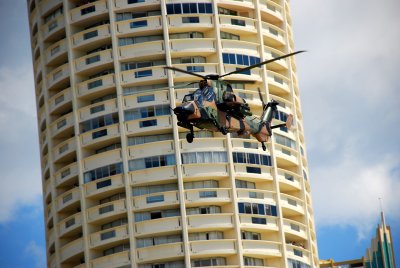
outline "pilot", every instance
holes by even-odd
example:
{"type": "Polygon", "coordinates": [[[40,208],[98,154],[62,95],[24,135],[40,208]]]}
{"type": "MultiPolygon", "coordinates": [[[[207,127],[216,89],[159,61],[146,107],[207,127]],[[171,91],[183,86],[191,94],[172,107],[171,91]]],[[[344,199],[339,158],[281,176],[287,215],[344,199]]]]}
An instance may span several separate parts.
{"type": "Polygon", "coordinates": [[[211,85],[211,81],[209,80],[201,80],[199,83],[199,89],[197,89],[194,93],[194,100],[200,105],[198,106],[203,106],[203,100],[210,102],[216,101],[215,100],[216,96],[212,86],[211,85]]]}

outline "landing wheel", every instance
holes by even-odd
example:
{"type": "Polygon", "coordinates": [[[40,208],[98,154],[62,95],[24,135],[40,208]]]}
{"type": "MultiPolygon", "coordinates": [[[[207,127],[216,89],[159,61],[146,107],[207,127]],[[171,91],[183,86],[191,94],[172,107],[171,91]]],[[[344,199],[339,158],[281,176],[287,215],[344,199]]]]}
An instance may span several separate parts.
{"type": "Polygon", "coordinates": [[[262,143],[262,147],[263,151],[266,151],[266,147],[263,141],[262,143]]]}
{"type": "Polygon", "coordinates": [[[194,134],[193,133],[189,133],[186,135],[186,139],[188,143],[192,143],[194,139],[194,134]]]}
{"type": "Polygon", "coordinates": [[[226,135],[228,132],[226,128],[227,127],[221,127],[220,130],[223,135],[226,135]]]}

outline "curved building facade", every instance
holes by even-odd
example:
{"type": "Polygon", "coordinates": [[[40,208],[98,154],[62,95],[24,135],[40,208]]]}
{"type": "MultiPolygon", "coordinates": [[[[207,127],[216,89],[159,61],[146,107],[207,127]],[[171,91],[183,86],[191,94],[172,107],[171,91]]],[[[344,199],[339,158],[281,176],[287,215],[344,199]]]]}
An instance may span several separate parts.
{"type": "Polygon", "coordinates": [[[260,88],[265,100],[275,99],[280,103],[274,124],[285,121],[287,114],[293,114],[296,122],[294,129],[277,129],[266,151],[251,137],[196,131],[194,143],[187,143],[185,137],[187,130],[178,127],[170,108],[179,104],[185,94],[192,92],[195,88],[165,89],[170,86],[184,84],[198,79],[187,74],[164,70],[163,66],[170,65],[202,74],[226,73],[256,62],[276,57],[294,51],[289,0],[87,0],[27,0],[33,59],[41,157],[48,267],[138,267],[318,267],[318,257],[307,163],[295,59],[291,58],[277,61],[263,68],[256,68],[247,73],[231,75],[235,92],[246,99],[255,114],[261,114],[260,88]]]}

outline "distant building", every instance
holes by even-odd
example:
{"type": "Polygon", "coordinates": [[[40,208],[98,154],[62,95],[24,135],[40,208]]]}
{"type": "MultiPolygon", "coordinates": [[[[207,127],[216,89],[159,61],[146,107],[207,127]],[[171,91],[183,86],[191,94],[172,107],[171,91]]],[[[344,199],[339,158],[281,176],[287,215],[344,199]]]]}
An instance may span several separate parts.
{"type": "Polygon", "coordinates": [[[376,233],[376,237],[371,240],[371,246],[366,251],[365,256],[360,259],[348,260],[349,261],[336,262],[332,259],[320,261],[320,267],[349,268],[396,268],[395,261],[394,251],[392,242],[391,231],[390,226],[385,225],[385,220],[383,212],[381,214],[381,224],[377,228],[376,233]]]}

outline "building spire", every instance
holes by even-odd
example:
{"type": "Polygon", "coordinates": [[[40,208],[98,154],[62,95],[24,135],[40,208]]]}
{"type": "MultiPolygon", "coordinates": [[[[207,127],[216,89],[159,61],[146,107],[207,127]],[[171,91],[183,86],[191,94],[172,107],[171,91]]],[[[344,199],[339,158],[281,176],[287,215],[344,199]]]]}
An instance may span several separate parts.
{"type": "Polygon", "coordinates": [[[379,197],[378,199],[379,199],[381,214],[381,221],[383,228],[386,228],[385,218],[383,208],[382,202],[382,198],[379,197]]]}

